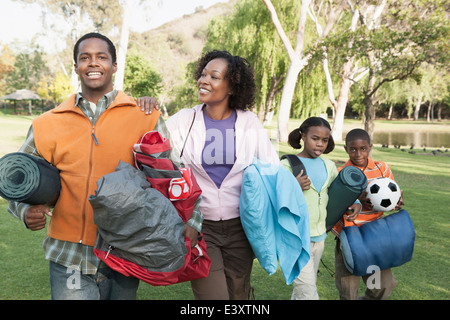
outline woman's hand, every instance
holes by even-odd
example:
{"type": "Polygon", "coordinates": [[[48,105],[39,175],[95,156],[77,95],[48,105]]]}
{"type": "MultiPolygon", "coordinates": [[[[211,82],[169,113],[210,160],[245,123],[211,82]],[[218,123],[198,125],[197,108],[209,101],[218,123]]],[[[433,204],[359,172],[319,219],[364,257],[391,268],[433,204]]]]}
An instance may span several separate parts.
{"type": "Polygon", "coordinates": [[[199,232],[192,227],[186,224],[185,225],[182,235],[183,233],[183,236],[188,237],[191,241],[191,248],[192,248],[197,244],[199,232]]]}
{"type": "Polygon", "coordinates": [[[136,101],[138,105],[141,109],[141,111],[145,111],[145,114],[152,114],[153,110],[153,109],[160,110],[160,108],[156,99],[152,97],[147,97],[147,96],[136,99],[136,101]]]}

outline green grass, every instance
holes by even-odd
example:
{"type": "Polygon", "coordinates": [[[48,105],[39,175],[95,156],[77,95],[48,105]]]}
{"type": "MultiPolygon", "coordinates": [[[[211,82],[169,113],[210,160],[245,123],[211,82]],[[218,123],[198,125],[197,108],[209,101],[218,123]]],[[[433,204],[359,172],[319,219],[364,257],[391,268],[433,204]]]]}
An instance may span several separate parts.
{"type": "MultiPolygon", "coordinates": [[[[373,159],[386,161],[394,172],[395,178],[403,190],[405,202],[404,209],[408,210],[415,225],[416,239],[413,260],[400,267],[394,268],[394,275],[399,283],[390,298],[394,300],[450,300],[450,223],[448,211],[450,207],[450,157],[443,154],[435,156],[417,154],[413,155],[398,149],[375,147],[373,153],[373,159]]],[[[48,267],[41,244],[45,234],[45,230],[34,232],[25,229],[21,222],[11,217],[7,210],[7,202],[0,198],[0,300],[37,300],[50,299],[48,267]]],[[[292,287],[286,285],[281,270],[271,276],[266,273],[255,259],[252,277],[255,299],[286,300],[291,297],[292,287]]],[[[17,150],[26,134],[30,121],[29,117],[0,116],[0,134],[1,144],[0,155],[17,150]]],[[[166,287],[153,287],[142,282],[138,292],[138,298],[144,300],[189,300],[194,299],[188,282],[166,287]]],[[[322,264],[319,269],[318,282],[319,297],[324,300],[337,300],[338,296],[333,277],[322,264]]],[[[334,237],[329,235],[326,240],[322,262],[334,272],[334,237]]],[[[348,159],[341,143],[328,157],[339,165],[348,159]]],[[[280,144],[279,153],[291,153],[296,152],[285,144],[280,144]]],[[[397,122],[379,123],[387,129],[397,122]]],[[[351,127],[355,125],[356,121],[349,121],[346,126],[351,127]]],[[[290,125],[294,127],[297,123],[293,120],[290,125]]],[[[415,125],[427,126],[426,122],[415,125]]],[[[364,287],[361,283],[361,294],[364,287]]]]}

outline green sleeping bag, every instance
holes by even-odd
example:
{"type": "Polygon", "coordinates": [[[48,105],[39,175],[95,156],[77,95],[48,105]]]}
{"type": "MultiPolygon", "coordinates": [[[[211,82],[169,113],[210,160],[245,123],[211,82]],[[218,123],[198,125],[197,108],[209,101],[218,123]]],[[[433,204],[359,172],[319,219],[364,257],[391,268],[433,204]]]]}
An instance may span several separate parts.
{"type": "Polygon", "coordinates": [[[59,197],[61,185],[59,174],[59,170],[43,159],[35,157],[25,153],[18,152],[8,154],[0,159],[0,196],[9,201],[15,201],[27,203],[33,205],[42,204],[53,205],[59,197]]]}
{"type": "Polygon", "coordinates": [[[366,189],[367,185],[367,178],[361,170],[352,166],[348,166],[343,168],[328,189],[329,200],[327,206],[326,229],[328,233],[344,214],[348,209],[349,206],[353,204],[366,189]]]}

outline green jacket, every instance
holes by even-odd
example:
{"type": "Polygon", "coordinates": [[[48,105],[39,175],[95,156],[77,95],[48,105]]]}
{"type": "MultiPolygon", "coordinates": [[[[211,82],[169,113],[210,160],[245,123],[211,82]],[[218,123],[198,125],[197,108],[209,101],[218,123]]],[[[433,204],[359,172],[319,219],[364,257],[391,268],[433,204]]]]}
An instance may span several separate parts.
{"type": "MultiPolygon", "coordinates": [[[[326,209],[328,202],[328,189],[334,179],[337,177],[338,173],[335,163],[327,158],[320,157],[324,162],[328,175],[320,193],[316,189],[312,183],[310,190],[304,190],[303,193],[307,203],[309,215],[310,227],[310,236],[312,237],[319,236],[326,233],[326,224],[325,222],[327,213],[326,209]]],[[[282,159],[281,163],[284,167],[292,172],[292,169],[287,159],[282,159]]]]}

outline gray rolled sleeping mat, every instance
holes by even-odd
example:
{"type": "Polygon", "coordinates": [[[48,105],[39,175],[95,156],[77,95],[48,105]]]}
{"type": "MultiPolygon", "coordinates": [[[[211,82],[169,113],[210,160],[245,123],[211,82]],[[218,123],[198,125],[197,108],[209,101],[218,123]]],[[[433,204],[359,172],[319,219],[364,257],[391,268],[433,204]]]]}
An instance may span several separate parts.
{"type": "Polygon", "coordinates": [[[41,204],[54,205],[59,196],[61,185],[59,174],[59,170],[44,159],[20,152],[16,152],[7,154],[0,159],[0,196],[9,201],[15,201],[22,202],[33,205],[41,204]]]}

